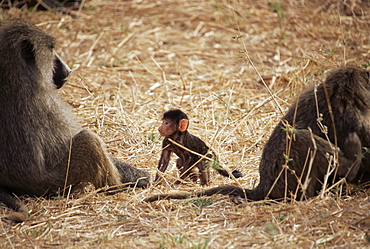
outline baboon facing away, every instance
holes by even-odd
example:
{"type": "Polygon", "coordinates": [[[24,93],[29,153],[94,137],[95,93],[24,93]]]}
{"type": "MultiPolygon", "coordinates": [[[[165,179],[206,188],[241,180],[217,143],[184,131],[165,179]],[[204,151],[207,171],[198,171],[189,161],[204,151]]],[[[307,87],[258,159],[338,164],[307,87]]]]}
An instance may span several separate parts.
{"type": "Polygon", "coordinates": [[[67,186],[74,186],[80,183],[89,182],[98,188],[117,185],[127,182],[143,187],[149,185],[150,177],[148,173],[133,167],[109,156],[101,139],[91,131],[82,129],[68,106],[62,101],[56,89],[63,85],[69,72],[60,58],[53,51],[55,44],[54,38],[32,24],[21,20],[12,20],[0,25],[0,173],[0,201],[17,211],[10,214],[7,218],[19,222],[26,219],[28,210],[13,194],[20,195],[41,196],[47,194],[53,194],[67,186]]]}
{"type": "MultiPolygon", "coordinates": [[[[230,172],[231,175],[219,164],[216,156],[202,140],[188,132],[188,128],[189,120],[186,114],[182,111],[178,109],[173,109],[164,113],[161,126],[158,128],[160,135],[165,137],[162,146],[162,151],[158,166],[158,170],[161,172],[165,172],[169,164],[171,153],[174,152],[179,157],[177,160],[176,165],[180,172],[180,178],[185,179],[188,175],[195,183],[198,179],[198,174],[199,176],[201,185],[209,185],[209,170],[206,165],[211,165],[217,172],[223,176],[228,177],[234,176],[235,178],[242,177],[242,173],[237,170],[230,172]],[[171,142],[171,140],[185,147],[185,149],[171,142]],[[199,155],[205,155],[208,159],[203,158],[199,155]],[[199,168],[197,173],[194,168],[199,168]]],[[[157,174],[155,181],[159,180],[160,176],[157,174]]]]}
{"type": "MultiPolygon", "coordinates": [[[[291,124],[293,123],[295,110],[297,106],[297,111],[294,126],[299,129],[311,128],[313,133],[325,139],[326,139],[326,132],[320,127],[326,127],[329,140],[343,150],[346,144],[348,134],[355,132],[360,139],[362,146],[369,148],[370,144],[370,71],[356,67],[347,67],[338,68],[331,71],[324,82],[317,87],[316,96],[314,89],[306,90],[299,98],[299,102],[294,104],[289,110],[283,119],[287,120],[291,124]],[[318,126],[317,119],[320,118],[322,126],[318,126]],[[315,103],[317,97],[317,106],[315,103]],[[318,113],[321,113],[319,118],[318,113]]],[[[357,177],[354,178],[355,181],[362,182],[370,180],[370,153],[365,153],[360,166],[357,177]]],[[[272,136],[277,137],[282,136],[275,130],[272,136]]]]}
{"type": "MultiPolygon", "coordinates": [[[[159,195],[147,198],[146,201],[153,201],[166,198],[174,198],[181,199],[193,195],[198,196],[218,193],[246,197],[250,200],[261,200],[265,198],[278,199],[284,198],[285,194],[299,200],[305,197],[311,197],[321,190],[324,178],[330,169],[327,154],[334,154],[333,149],[335,142],[340,149],[338,153],[339,166],[336,172],[336,177],[344,177],[349,181],[356,181],[369,176],[370,166],[368,152],[361,161],[362,146],[368,147],[370,143],[370,124],[369,120],[370,110],[370,93],[369,72],[362,69],[351,67],[342,67],[331,72],[324,83],[318,85],[316,94],[313,88],[300,95],[297,102],[293,104],[283,119],[290,125],[294,125],[294,131],[290,132],[291,145],[289,158],[286,158],[286,140],[287,134],[282,121],[276,126],[264,148],[259,168],[260,176],[260,182],[256,188],[251,190],[232,186],[222,186],[192,194],[159,195]],[[307,153],[315,151],[311,137],[313,138],[317,147],[309,178],[305,177],[308,169],[306,161],[307,153]],[[318,113],[320,113],[321,123],[328,128],[328,137],[331,142],[327,141],[318,124],[318,113]],[[283,165],[287,162],[287,170],[283,170],[283,165]],[[310,135],[308,128],[312,130],[314,135],[310,135]],[[286,175],[288,182],[284,181],[286,175]]],[[[331,179],[326,184],[331,185],[335,179],[331,179]]]]}

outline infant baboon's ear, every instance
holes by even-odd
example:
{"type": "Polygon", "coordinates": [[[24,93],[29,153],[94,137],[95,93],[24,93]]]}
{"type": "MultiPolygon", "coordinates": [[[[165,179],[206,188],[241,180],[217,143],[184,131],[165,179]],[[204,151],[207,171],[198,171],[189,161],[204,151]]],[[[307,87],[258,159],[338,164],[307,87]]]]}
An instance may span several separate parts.
{"type": "Polygon", "coordinates": [[[181,119],[179,123],[179,129],[181,132],[186,131],[188,127],[189,121],[188,119],[181,119]]]}

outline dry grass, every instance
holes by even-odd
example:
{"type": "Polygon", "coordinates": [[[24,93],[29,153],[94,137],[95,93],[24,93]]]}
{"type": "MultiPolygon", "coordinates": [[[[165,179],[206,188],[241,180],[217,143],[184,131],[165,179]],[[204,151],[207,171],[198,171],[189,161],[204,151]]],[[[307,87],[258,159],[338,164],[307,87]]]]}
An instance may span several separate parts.
{"type": "MultiPolygon", "coordinates": [[[[212,186],[229,183],[251,188],[259,181],[258,166],[262,148],[282,114],[305,85],[322,80],[327,69],[348,63],[370,65],[370,4],[368,0],[273,1],[229,0],[202,1],[198,0],[162,0],[102,1],[87,1],[81,11],[74,12],[76,18],[56,12],[32,12],[25,9],[0,10],[0,19],[19,18],[34,22],[58,39],[58,52],[74,70],[69,82],[60,92],[80,118],[83,126],[97,132],[105,141],[111,153],[137,167],[155,174],[161,147],[161,139],[157,131],[162,113],[169,108],[180,108],[191,117],[190,131],[205,140],[219,156],[221,162],[231,169],[240,169],[246,175],[236,183],[212,173],[212,186]],[[276,102],[272,100],[258,73],[276,97],[276,102]],[[250,57],[258,72],[252,66],[246,55],[250,57]]],[[[23,198],[31,210],[29,219],[21,224],[0,223],[0,244],[5,248],[236,248],[256,247],[293,248],[299,247],[364,248],[369,246],[370,203],[367,191],[358,191],[350,196],[316,198],[302,202],[270,204],[263,203],[236,205],[226,196],[217,196],[207,199],[161,201],[150,204],[141,202],[149,194],[178,191],[194,191],[202,187],[190,183],[177,186],[162,185],[143,190],[136,189],[110,196],[95,193],[88,189],[83,193],[75,193],[64,199],[23,198]]],[[[169,181],[178,175],[173,164],[166,174],[169,181]]],[[[1,211],[5,216],[10,210],[0,206],[1,211]]]]}

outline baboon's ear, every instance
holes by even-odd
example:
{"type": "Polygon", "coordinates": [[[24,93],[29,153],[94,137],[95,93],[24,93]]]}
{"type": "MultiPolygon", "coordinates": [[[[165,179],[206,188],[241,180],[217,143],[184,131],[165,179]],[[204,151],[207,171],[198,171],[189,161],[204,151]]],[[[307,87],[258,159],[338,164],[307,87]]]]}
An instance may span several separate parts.
{"type": "Polygon", "coordinates": [[[181,132],[186,131],[188,126],[189,120],[187,119],[181,119],[179,123],[179,129],[181,132]]]}
{"type": "Polygon", "coordinates": [[[25,40],[21,42],[21,55],[22,57],[28,65],[31,64],[35,63],[35,58],[34,47],[32,43],[28,40],[25,40]]]}

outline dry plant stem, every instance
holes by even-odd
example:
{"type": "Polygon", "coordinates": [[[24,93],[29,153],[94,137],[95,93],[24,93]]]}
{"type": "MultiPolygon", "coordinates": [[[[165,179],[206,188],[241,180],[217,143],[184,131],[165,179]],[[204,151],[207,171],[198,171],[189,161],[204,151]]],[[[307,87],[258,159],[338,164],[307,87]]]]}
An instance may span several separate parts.
{"type": "Polygon", "coordinates": [[[104,34],[104,31],[102,31],[92,45],[88,51],[87,54],[85,61],[85,63],[83,64],[85,64],[89,67],[91,64],[93,60],[93,57],[92,60],[90,59],[93,53],[93,51],[95,47],[104,34]]]}
{"type": "Polygon", "coordinates": [[[260,78],[268,92],[273,99],[281,114],[283,114],[283,111],[275,96],[271,91],[271,90],[267,85],[263,78],[256,67],[255,66],[248,53],[244,42],[243,40],[243,44],[245,51],[246,52],[243,52],[248,61],[252,66],[260,78]]]}
{"type": "Polygon", "coordinates": [[[4,225],[3,222],[0,222],[1,228],[5,235],[7,240],[9,243],[11,247],[11,248],[15,248],[10,238],[9,237],[9,236],[5,228],[4,229],[4,225]]]}
{"type": "MultiPolygon", "coordinates": [[[[132,104],[131,111],[134,111],[135,107],[137,104],[136,96],[133,85],[131,88],[132,92],[132,104]]],[[[136,79],[131,71],[129,71],[129,74],[135,85],[137,86],[137,82],[136,79]]],[[[123,111],[123,108],[122,109],[123,111]]]]}
{"type": "Polygon", "coordinates": [[[337,173],[339,165],[338,147],[337,138],[337,134],[336,127],[331,105],[330,100],[327,89],[325,84],[326,84],[324,80],[323,83],[323,88],[327,102],[327,104],[331,120],[333,129],[334,139],[335,150],[334,152],[335,158],[334,156],[335,161],[334,161],[336,166],[335,168],[335,172],[333,176],[333,183],[334,183],[337,173]]]}
{"type": "MultiPolygon", "coordinates": [[[[244,50],[243,53],[245,56],[243,57],[248,59],[247,60],[252,66],[255,71],[258,75],[262,82],[264,86],[267,90],[270,96],[271,96],[279,110],[282,115],[283,113],[283,111],[275,96],[271,91],[271,90],[267,85],[262,76],[259,72],[255,65],[254,64],[248,53],[248,52],[247,48],[243,39],[238,39],[241,40],[241,44],[244,50]]],[[[241,37],[241,34],[239,30],[239,34],[241,37]]]]}
{"type": "MultiPolygon", "coordinates": [[[[240,45],[241,43],[243,50],[244,58],[247,58],[247,60],[252,66],[256,73],[257,73],[263,84],[274,101],[279,110],[282,115],[283,113],[282,109],[275,96],[271,91],[271,90],[267,85],[263,78],[254,64],[248,53],[248,50],[246,45],[243,39],[238,39],[240,45]]],[[[238,36],[241,37],[242,37],[241,33],[236,16],[234,9],[232,9],[232,10],[234,21],[237,26],[238,32],[238,36]]]]}
{"type": "Polygon", "coordinates": [[[33,9],[32,8],[32,12],[35,12],[40,5],[50,11],[51,10],[49,6],[44,4],[43,5],[43,0],[37,0],[37,2],[33,9]]]}
{"type": "Polygon", "coordinates": [[[200,154],[187,148],[180,144],[170,138],[168,138],[169,141],[179,147],[191,153],[200,157],[202,158],[200,159],[206,159],[210,161],[213,159],[211,158],[210,158],[205,155],[200,154]]]}
{"type": "Polygon", "coordinates": [[[184,79],[183,74],[177,63],[176,65],[177,71],[179,72],[180,78],[182,85],[183,90],[180,102],[180,106],[182,106],[183,100],[185,95],[186,89],[186,84],[184,79]]]}
{"type": "Polygon", "coordinates": [[[326,193],[326,187],[329,180],[330,175],[332,174],[334,169],[331,168],[331,165],[335,165],[335,160],[331,155],[329,159],[329,160],[326,174],[324,180],[322,190],[320,196],[322,198],[324,197],[324,193],[326,193]]]}
{"type": "Polygon", "coordinates": [[[322,83],[324,87],[323,88],[327,102],[327,104],[329,112],[333,127],[334,137],[334,144],[336,149],[338,145],[337,144],[337,138],[336,133],[337,135],[336,129],[335,122],[333,114],[331,105],[329,95],[328,97],[328,92],[325,84],[326,84],[324,80],[322,83]]]}
{"type": "Polygon", "coordinates": [[[72,150],[72,142],[73,140],[72,133],[70,130],[70,142],[69,149],[68,160],[66,173],[64,186],[63,191],[62,198],[64,198],[65,194],[65,190],[67,185],[68,177],[70,167],[70,163],[72,150]]]}
{"type": "Polygon", "coordinates": [[[282,173],[286,170],[287,166],[285,165],[283,165],[281,171],[280,171],[278,176],[276,178],[270,189],[266,195],[265,199],[268,199],[268,197],[271,193],[271,192],[275,186],[277,182],[281,176],[282,173]]]}
{"type": "Polygon", "coordinates": [[[219,135],[223,133],[223,130],[229,125],[224,125],[221,131],[220,132],[219,127],[217,127],[215,132],[213,132],[213,134],[210,144],[209,142],[210,147],[210,151],[212,151],[211,147],[212,148],[213,148],[217,138],[219,137],[219,135]]]}
{"type": "Polygon", "coordinates": [[[93,94],[89,89],[85,83],[84,84],[85,78],[84,76],[83,78],[83,76],[79,74],[80,82],[83,87],[82,89],[86,90],[87,93],[89,93],[90,97],[95,98],[93,94]]]}
{"type": "Polygon", "coordinates": [[[36,249],[37,247],[36,248],[28,235],[26,235],[26,238],[29,243],[32,247],[32,248],[36,249]]]}
{"type": "Polygon", "coordinates": [[[167,85],[167,81],[165,72],[162,68],[154,58],[155,57],[151,56],[152,61],[154,62],[156,66],[160,69],[161,72],[163,85],[165,86],[166,90],[166,95],[168,102],[172,102],[170,100],[169,90],[167,85]]]}
{"type": "Polygon", "coordinates": [[[306,154],[305,162],[303,167],[301,176],[297,179],[298,183],[298,185],[295,192],[295,195],[296,197],[300,188],[302,189],[302,194],[300,200],[303,200],[304,195],[305,196],[308,184],[307,182],[306,187],[302,186],[305,184],[302,181],[303,175],[303,171],[304,173],[308,164],[308,160],[310,157],[311,153],[311,149],[309,147],[306,154]]]}
{"type": "Polygon", "coordinates": [[[329,139],[327,130],[321,122],[320,112],[318,108],[319,104],[318,106],[317,91],[317,85],[315,85],[314,90],[315,103],[317,115],[317,123],[321,131],[325,136],[327,141],[331,143],[330,139],[329,139]]]}
{"type": "Polygon", "coordinates": [[[339,25],[340,23],[341,36],[343,47],[343,64],[345,65],[347,64],[346,55],[346,45],[345,38],[343,34],[344,34],[343,29],[342,19],[338,11],[339,25]]]}
{"type": "MultiPolygon", "coordinates": [[[[314,160],[316,156],[317,149],[317,145],[315,139],[314,139],[312,131],[310,127],[308,127],[309,133],[310,131],[311,139],[313,144],[314,150],[309,154],[311,154],[310,157],[309,165],[305,181],[304,180],[304,185],[305,187],[303,189],[303,193],[305,193],[310,181],[311,181],[310,176],[310,175],[313,165],[314,160]]],[[[303,176],[303,171],[302,174],[303,176]]]]}
{"type": "MultiPolygon", "coordinates": [[[[177,146],[178,146],[187,151],[200,157],[198,160],[185,171],[180,175],[180,178],[190,170],[193,169],[194,166],[198,164],[201,160],[206,159],[209,161],[213,161],[211,160],[213,159],[206,156],[212,150],[210,150],[204,155],[202,155],[185,147],[182,145],[169,138],[168,139],[168,140],[177,146]]],[[[162,150],[168,147],[169,145],[162,149],[162,150]]]]}
{"type": "Polygon", "coordinates": [[[134,30],[133,32],[128,34],[114,49],[112,53],[112,58],[115,57],[118,50],[119,49],[131,39],[136,33],[134,30]]]}
{"type": "Polygon", "coordinates": [[[70,184],[68,187],[68,192],[66,198],[64,198],[64,196],[63,195],[63,199],[65,199],[65,200],[62,206],[63,206],[63,210],[65,210],[67,208],[69,200],[70,200],[70,196],[72,188],[72,187],[70,184]]]}
{"type": "Polygon", "coordinates": [[[80,16],[82,10],[85,4],[85,0],[82,0],[80,4],[79,8],[77,12],[77,15],[80,16]]]}
{"type": "MultiPolygon", "coordinates": [[[[339,165],[338,145],[337,142],[337,133],[333,115],[330,101],[325,83],[325,81],[322,82],[325,96],[326,99],[329,112],[333,128],[334,140],[334,145],[333,152],[334,158],[335,172],[333,176],[333,182],[331,183],[334,183],[337,173],[339,165]]],[[[321,122],[320,116],[318,108],[317,92],[316,88],[315,86],[314,91],[315,98],[317,113],[318,117],[317,115],[318,124],[325,133],[328,142],[331,143],[331,142],[327,136],[327,132],[325,128],[323,126],[321,122]]]]}
{"type": "MultiPolygon", "coordinates": [[[[322,191],[321,197],[324,197],[325,194],[329,193],[329,191],[330,191],[334,188],[335,188],[339,185],[346,182],[345,178],[344,178],[340,179],[340,180],[336,182],[324,191],[322,191]]],[[[342,191],[341,189],[340,191],[342,191]]]]}
{"type": "Polygon", "coordinates": [[[357,157],[356,161],[352,164],[344,178],[347,178],[349,173],[350,173],[353,167],[356,163],[357,160],[359,160],[358,156],[359,157],[363,156],[361,155],[357,155],[357,157]]]}
{"type": "Polygon", "coordinates": [[[180,175],[180,179],[181,181],[181,177],[186,174],[186,173],[194,168],[194,166],[198,164],[203,158],[199,158],[201,159],[197,159],[199,160],[197,161],[192,165],[185,171],[180,175]]]}
{"type": "MultiPolygon", "coordinates": [[[[219,143],[223,144],[229,139],[229,135],[230,137],[232,133],[233,135],[237,129],[243,124],[244,124],[245,120],[249,117],[257,110],[263,106],[267,103],[268,103],[274,98],[273,96],[269,96],[269,97],[265,99],[260,103],[254,107],[246,114],[244,114],[244,117],[239,120],[237,125],[233,128],[232,132],[228,133],[228,135],[219,143]]],[[[283,90],[279,90],[275,95],[275,96],[282,91],[283,90]]],[[[251,148],[255,145],[253,145],[249,147],[251,148]]],[[[255,143],[257,143],[256,141],[255,143]]]]}
{"type": "MultiPolygon", "coordinates": [[[[294,138],[294,125],[295,123],[298,106],[298,104],[296,106],[295,113],[294,111],[293,123],[290,125],[286,120],[282,120],[282,122],[284,126],[287,129],[286,134],[286,152],[285,156],[286,158],[285,163],[283,167],[284,170],[285,168],[285,183],[284,198],[286,201],[287,197],[287,193],[288,189],[287,182],[287,169],[289,169],[288,162],[290,156],[291,146],[292,143],[294,138]],[[289,136],[289,129],[291,129],[291,133],[289,136]]],[[[299,100],[299,96],[297,99],[297,103],[298,103],[299,100]]]]}
{"type": "Polygon", "coordinates": [[[137,56],[136,54],[135,57],[140,64],[142,66],[143,66],[144,69],[148,72],[154,76],[159,80],[163,80],[161,78],[147,68],[141,61],[137,56]]]}

